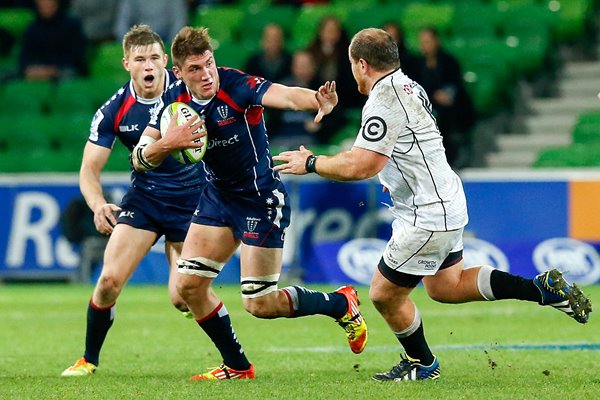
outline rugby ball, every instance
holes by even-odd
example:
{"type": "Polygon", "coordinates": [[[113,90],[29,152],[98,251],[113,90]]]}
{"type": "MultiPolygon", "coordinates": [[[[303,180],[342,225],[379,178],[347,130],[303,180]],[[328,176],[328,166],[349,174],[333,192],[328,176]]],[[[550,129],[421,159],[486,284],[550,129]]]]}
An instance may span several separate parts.
{"type": "MultiPolygon", "coordinates": [[[[186,104],[181,102],[175,102],[168,105],[163,111],[160,121],[160,132],[163,138],[166,134],[171,120],[175,115],[177,119],[177,125],[182,125],[195,116],[199,115],[193,108],[186,104]]],[[[203,143],[202,148],[190,148],[173,151],[171,154],[178,162],[185,164],[192,164],[201,161],[206,151],[207,136],[206,135],[195,140],[196,143],[203,143]]],[[[206,127],[202,118],[200,116],[192,127],[198,127],[194,132],[195,133],[206,131],[206,127]]]]}

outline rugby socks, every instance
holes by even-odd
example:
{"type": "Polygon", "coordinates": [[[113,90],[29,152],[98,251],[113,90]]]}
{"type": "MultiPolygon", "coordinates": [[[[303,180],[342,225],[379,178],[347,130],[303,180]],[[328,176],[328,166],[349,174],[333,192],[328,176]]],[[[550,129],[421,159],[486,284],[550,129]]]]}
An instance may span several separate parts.
{"type": "Polygon", "coordinates": [[[401,344],[409,357],[413,359],[418,359],[421,364],[425,366],[431,365],[434,361],[434,357],[425,339],[423,325],[419,311],[415,305],[415,314],[412,323],[406,328],[400,332],[395,332],[394,334],[401,344]]]}
{"type": "Polygon", "coordinates": [[[520,276],[514,275],[495,269],[490,266],[482,266],[478,274],[478,288],[482,296],[487,300],[515,299],[538,302],[542,301],[539,289],[534,284],[532,279],[526,279],[520,276]]]}
{"type": "Polygon", "coordinates": [[[84,356],[87,361],[97,366],[99,365],[99,354],[108,332],[113,323],[116,310],[115,304],[108,307],[102,308],[95,305],[91,299],[90,300],[87,313],[87,323],[85,345],[85,351],[84,356]]]}
{"type": "Polygon", "coordinates": [[[334,292],[326,293],[312,290],[298,286],[291,286],[281,289],[287,295],[290,305],[290,318],[293,318],[317,314],[329,316],[335,319],[338,319],[344,316],[348,309],[348,302],[343,294],[334,292]]]}
{"type": "Polygon", "coordinates": [[[250,364],[238,340],[231,324],[230,318],[226,308],[222,302],[209,315],[204,318],[197,321],[198,325],[203,329],[213,342],[219,351],[223,359],[223,362],[226,366],[236,370],[246,370],[250,368],[250,364]]]}

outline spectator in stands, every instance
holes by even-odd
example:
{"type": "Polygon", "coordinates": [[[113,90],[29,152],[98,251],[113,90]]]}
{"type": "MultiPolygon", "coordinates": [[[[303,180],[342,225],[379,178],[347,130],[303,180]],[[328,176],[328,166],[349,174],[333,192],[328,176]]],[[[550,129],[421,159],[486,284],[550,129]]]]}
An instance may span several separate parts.
{"type": "MultiPolygon", "coordinates": [[[[290,53],[285,49],[284,40],[284,33],[281,25],[274,23],[269,23],[264,28],[261,43],[261,50],[250,56],[246,63],[245,70],[248,74],[262,77],[274,82],[278,82],[290,76],[291,72],[290,68],[292,57],[290,53]]],[[[268,132],[275,132],[281,124],[281,110],[271,108],[265,110],[267,128],[268,132]]]]}
{"type": "Polygon", "coordinates": [[[306,49],[312,54],[317,66],[317,72],[318,80],[322,82],[329,81],[336,81],[340,104],[340,107],[361,107],[366,99],[363,95],[357,94],[356,87],[348,62],[348,56],[347,51],[349,43],[348,35],[337,16],[333,15],[329,15],[320,20],[316,36],[306,49]]]}
{"type": "Polygon", "coordinates": [[[249,74],[263,77],[268,80],[277,82],[289,76],[291,72],[291,54],[285,49],[284,42],[284,33],[282,27],[276,23],[269,23],[263,29],[263,33],[261,43],[261,49],[249,57],[244,70],[249,74]]]}
{"type": "Polygon", "coordinates": [[[98,44],[104,42],[114,40],[114,23],[116,15],[118,0],[72,0],[71,8],[73,13],[82,21],[84,33],[88,41],[94,44],[98,44]]]}
{"type": "Polygon", "coordinates": [[[123,37],[133,25],[140,24],[146,24],[161,37],[172,39],[181,28],[187,24],[188,14],[187,4],[185,0],[156,1],[138,0],[120,0],[117,9],[117,17],[115,23],[115,37],[123,37]]]}
{"type": "Polygon", "coordinates": [[[85,58],[86,46],[86,41],[82,28],[81,23],[78,19],[67,14],[67,2],[63,0],[36,0],[36,18],[26,30],[23,39],[19,62],[20,70],[25,79],[34,80],[49,80],[87,74],[87,66],[85,58]]]}
{"type": "Polygon", "coordinates": [[[450,54],[442,48],[437,30],[433,28],[425,28],[419,32],[420,49],[423,57],[420,61],[419,74],[413,78],[423,86],[431,101],[438,126],[443,136],[443,142],[448,160],[451,166],[456,169],[468,166],[469,152],[471,141],[471,131],[474,126],[476,116],[473,104],[463,84],[462,71],[458,61],[450,54]]]}
{"type": "Polygon", "coordinates": [[[419,67],[419,57],[408,49],[405,42],[405,35],[403,30],[399,24],[395,21],[389,21],[384,23],[382,29],[389,33],[396,42],[398,47],[400,63],[400,67],[405,74],[412,78],[416,78],[419,67]]]}
{"type": "MultiPolygon", "coordinates": [[[[290,149],[297,149],[300,145],[317,144],[328,144],[338,128],[345,124],[343,110],[335,108],[327,117],[319,123],[315,123],[313,113],[304,111],[285,110],[281,112],[280,125],[270,133],[270,143],[275,146],[284,147],[290,149]]],[[[280,82],[285,85],[304,87],[317,90],[321,83],[317,75],[317,67],[312,55],[308,51],[300,50],[293,54],[291,66],[291,74],[280,82]]]]}

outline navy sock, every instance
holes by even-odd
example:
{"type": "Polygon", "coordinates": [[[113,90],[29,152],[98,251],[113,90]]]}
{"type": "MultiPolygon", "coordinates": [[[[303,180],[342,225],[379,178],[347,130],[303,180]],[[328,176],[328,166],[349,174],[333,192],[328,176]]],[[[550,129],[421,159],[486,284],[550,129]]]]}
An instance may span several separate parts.
{"type": "Polygon", "coordinates": [[[87,323],[85,345],[86,346],[84,356],[87,361],[97,366],[99,365],[99,354],[108,332],[113,323],[116,309],[115,304],[105,308],[96,307],[91,299],[88,306],[87,319],[87,323]]]}
{"type": "Polygon", "coordinates": [[[343,294],[334,292],[328,293],[320,292],[297,286],[291,286],[282,289],[288,296],[290,303],[291,313],[290,317],[292,318],[317,314],[329,316],[335,319],[341,318],[348,311],[348,302],[343,294]]]}
{"type": "Polygon", "coordinates": [[[534,284],[532,279],[527,279],[498,270],[494,269],[491,273],[490,278],[490,285],[493,294],[496,299],[514,299],[541,302],[541,294],[538,288],[534,284]]]}
{"type": "Polygon", "coordinates": [[[434,361],[434,357],[425,339],[422,321],[418,328],[411,334],[405,337],[397,337],[401,344],[404,348],[407,355],[415,359],[419,359],[421,364],[425,366],[431,365],[434,361]]]}
{"type": "Polygon", "coordinates": [[[225,365],[236,370],[246,370],[250,368],[250,364],[236,336],[231,323],[229,315],[225,306],[221,302],[214,311],[202,320],[197,320],[198,325],[203,329],[213,342],[219,351],[223,359],[225,365]]]}

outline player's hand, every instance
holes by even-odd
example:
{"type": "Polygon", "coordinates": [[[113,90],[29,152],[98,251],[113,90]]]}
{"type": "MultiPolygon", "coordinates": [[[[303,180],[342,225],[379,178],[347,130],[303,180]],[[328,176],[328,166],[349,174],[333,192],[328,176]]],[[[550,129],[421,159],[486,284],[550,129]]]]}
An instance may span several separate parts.
{"type": "Polygon", "coordinates": [[[96,228],[98,232],[104,235],[110,235],[112,232],[117,222],[115,215],[115,213],[121,212],[121,208],[114,204],[110,203],[106,203],[94,210],[94,223],[96,228]]]}
{"type": "Polygon", "coordinates": [[[328,115],[338,103],[338,98],[336,90],[336,85],[335,81],[327,82],[316,91],[315,96],[319,106],[318,112],[314,119],[315,122],[318,123],[322,120],[323,116],[328,115]]]}
{"type": "Polygon", "coordinates": [[[205,125],[203,119],[196,115],[195,115],[182,125],[177,125],[177,118],[173,116],[170,122],[166,133],[163,139],[164,143],[170,150],[174,150],[190,148],[201,148],[203,144],[199,139],[207,134],[205,125]]]}
{"type": "Polygon", "coordinates": [[[274,169],[284,174],[289,174],[302,175],[307,173],[305,166],[307,158],[314,153],[301,145],[298,150],[281,152],[279,155],[273,157],[273,161],[282,162],[282,164],[276,165],[274,169]]]}

